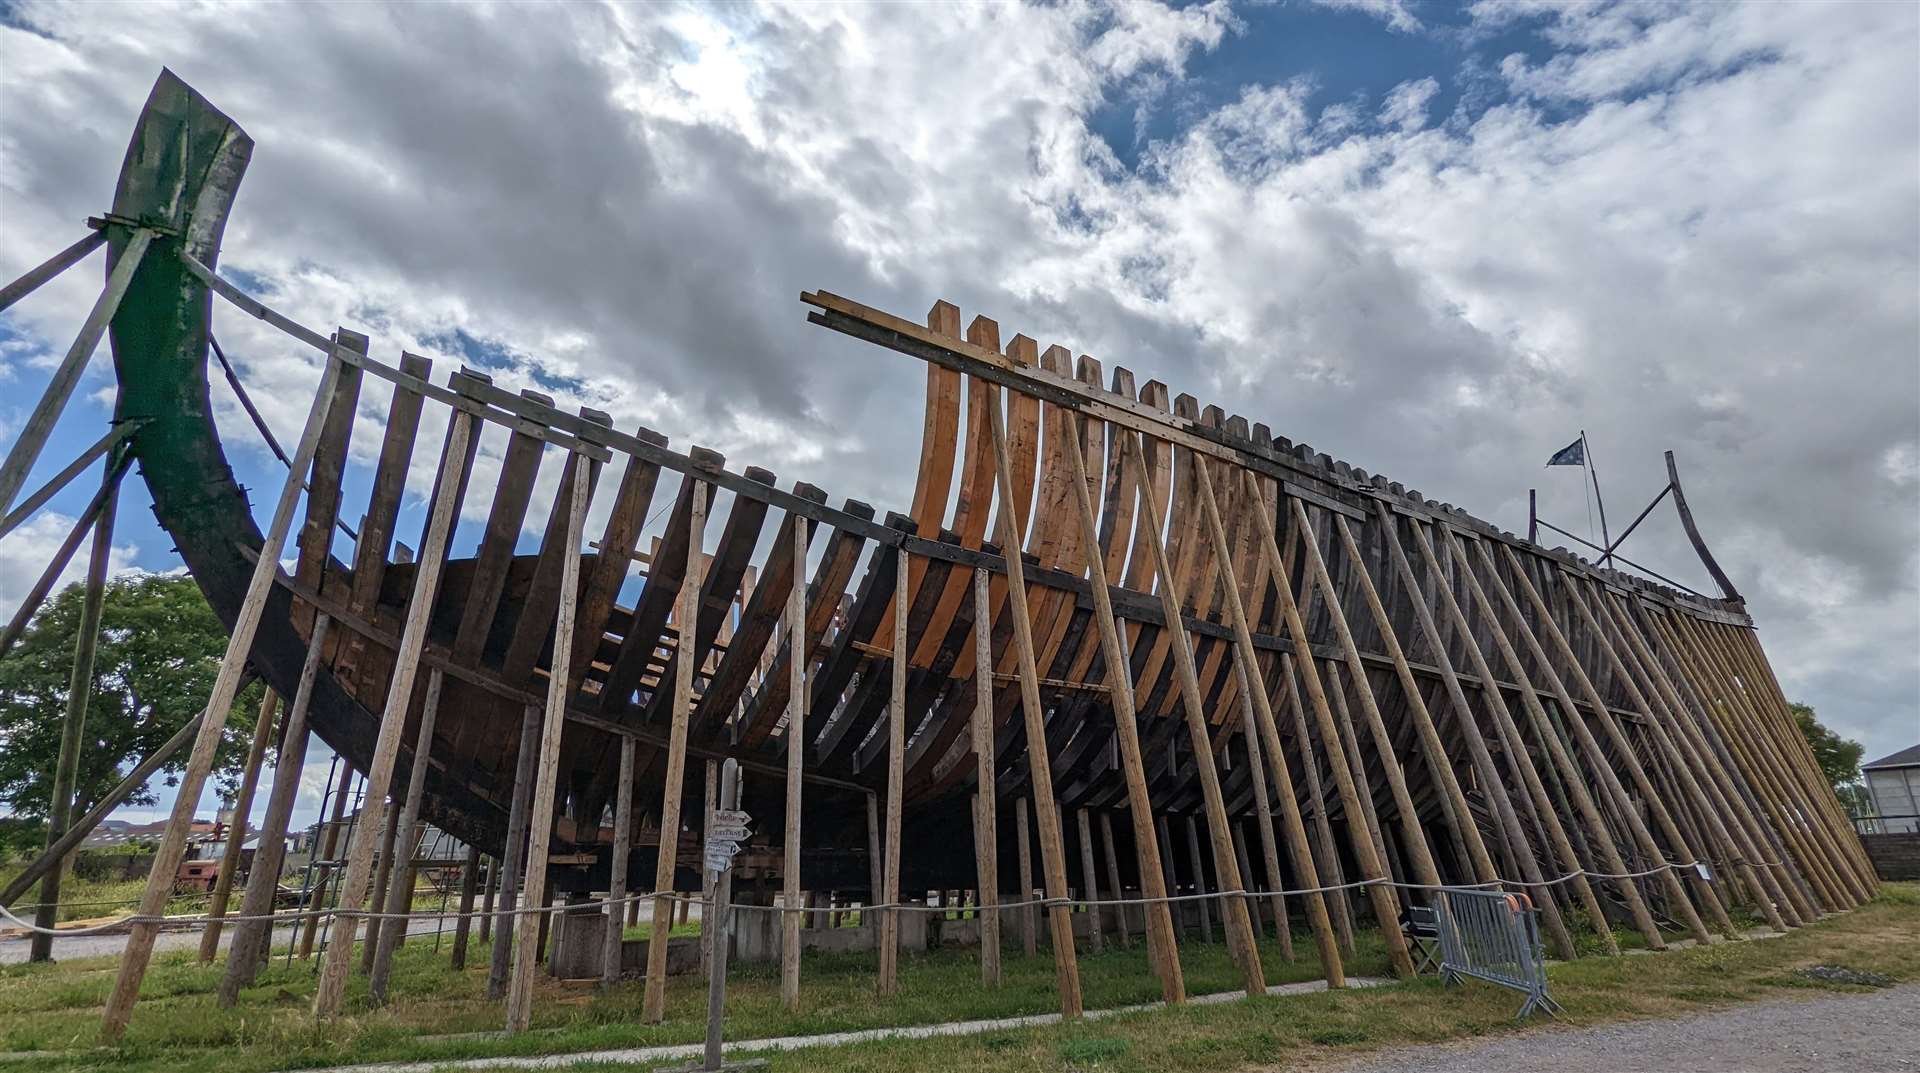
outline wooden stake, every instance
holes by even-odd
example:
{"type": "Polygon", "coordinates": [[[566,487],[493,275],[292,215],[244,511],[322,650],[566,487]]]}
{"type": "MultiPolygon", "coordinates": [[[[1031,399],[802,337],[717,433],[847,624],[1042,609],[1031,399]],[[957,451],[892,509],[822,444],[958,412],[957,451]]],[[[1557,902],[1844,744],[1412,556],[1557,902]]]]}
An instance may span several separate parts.
{"type": "MultiPolygon", "coordinates": [[[[692,654],[693,640],[696,635],[705,560],[702,546],[711,488],[697,483],[692,493],[687,554],[676,614],[683,651],[675,663],[675,680],[666,776],[660,811],[660,834],[654,884],[657,892],[673,889],[680,829],[680,810],[695,664],[692,654]]],[[[672,901],[664,896],[655,898],[651,918],[653,922],[643,1000],[642,1020],[648,1024],[664,1021],[668,941],[662,922],[671,920],[672,901]]]]}
{"type": "MultiPolygon", "coordinates": [[[[175,803],[140,902],[139,912],[142,917],[159,918],[170,898],[192,820],[209,773],[275,577],[293,515],[343,364],[329,357],[271,523],[267,529],[195,742],[177,789],[175,803]]],[[[134,924],[121,956],[118,976],[103,1010],[102,1043],[117,1044],[127,1027],[159,928],[155,923],[134,924]]]]}
{"type": "Polygon", "coordinates": [[[1021,924],[1024,956],[1031,957],[1037,955],[1037,915],[1032,904],[1034,886],[1031,868],[1030,823],[1028,800],[1024,796],[1015,800],[1015,814],[1017,831],[1018,877],[1021,887],[1018,897],[1021,906],[1021,924]]]}
{"type": "MultiPolygon", "coordinates": [[[[1100,898],[1090,821],[1085,808],[1077,810],[1081,865],[1085,898],[1091,902],[1097,902],[1100,898]]],[[[1104,942],[1101,906],[1090,904],[1087,908],[1091,952],[1097,955],[1103,952],[1104,942]]],[[[1114,896],[1119,897],[1116,890],[1114,896]]]]}
{"type": "Polygon", "coordinates": [[[279,697],[269,688],[264,690],[240,785],[233,806],[233,819],[206,914],[213,921],[203,930],[197,961],[210,964],[217,952],[224,917],[246,838],[248,821],[265,754],[279,710],[279,697]]]}
{"type": "Polygon", "coordinates": [[[1018,659],[1030,778],[1036,808],[1048,899],[1058,900],[1049,910],[1058,989],[1065,1020],[1079,1019],[1082,1012],[1082,996],[1069,907],[1063,903],[1067,896],[1066,870],[1059,817],[1046,741],[1045,711],[1039,693],[1038,678],[1019,535],[1014,517],[1017,507],[1012,490],[1010,453],[1007,444],[1004,415],[998,405],[988,406],[993,437],[996,482],[1003,510],[996,511],[1001,521],[1000,535],[1007,565],[1008,598],[1018,659]]]}
{"type": "Polygon", "coordinates": [[[497,866],[501,875],[494,940],[490,958],[487,994],[493,1000],[504,998],[513,957],[516,917],[513,913],[519,904],[521,876],[524,870],[527,838],[542,728],[542,711],[537,705],[529,704],[524,707],[509,816],[504,856],[497,866]]]}
{"type": "Polygon", "coordinates": [[[481,855],[478,847],[469,845],[461,876],[461,886],[455,930],[450,957],[450,969],[456,972],[464,970],[471,931],[481,865],[481,855]]]}
{"type": "MultiPolygon", "coordinates": [[[[425,832],[420,819],[439,703],[444,681],[443,673],[437,667],[430,672],[409,773],[409,783],[399,819],[397,845],[408,848],[406,855],[409,861],[415,856],[412,848],[422,841],[425,832]]],[[[403,915],[400,919],[387,919],[381,922],[379,943],[370,977],[370,996],[375,1005],[385,1005],[394,951],[404,942],[408,921],[403,915]]],[[[384,902],[386,914],[409,914],[414,880],[411,868],[395,867],[384,902]]]]}
{"type": "MultiPolygon", "coordinates": [[[[250,877],[238,914],[243,918],[264,917],[274,911],[291,811],[297,797],[309,742],[307,714],[331,620],[324,612],[316,616],[293,702],[287,710],[272,786],[250,877]]],[[[236,925],[218,997],[221,1008],[232,1008],[241,989],[253,982],[271,941],[271,921],[244,919],[236,925]]]]}
{"type": "MultiPolygon", "coordinates": [[[[101,492],[101,505],[95,522],[80,619],[78,623],[61,739],[48,810],[46,844],[48,850],[60,842],[70,823],[85,724],[95,683],[94,668],[111,553],[119,474],[124,471],[117,453],[107,459],[101,492]]],[[[36,928],[53,929],[57,923],[66,854],[60,854],[41,882],[40,901],[34,921],[36,928]]],[[[40,962],[51,960],[52,935],[36,930],[30,942],[29,961],[40,962]]],[[[221,869],[223,886],[230,885],[230,872],[237,848],[231,844],[221,869]]],[[[219,904],[224,911],[225,891],[220,890],[219,904]]]]}
{"type": "MultiPolygon", "coordinates": [[[[380,833],[380,844],[375,859],[375,874],[366,904],[383,913],[388,891],[393,881],[400,814],[393,806],[402,803],[397,800],[390,804],[384,818],[384,826],[380,833]]],[[[361,947],[361,972],[372,972],[381,936],[381,929],[377,922],[369,924],[364,942],[361,947]]],[[[368,831],[366,837],[372,837],[372,832],[368,831]]]]}
{"type": "Polygon", "coordinates": [[[787,1010],[798,1013],[800,1007],[801,928],[803,911],[801,906],[802,784],[803,762],[809,739],[806,734],[808,647],[806,632],[808,531],[806,519],[796,515],[791,518],[792,580],[785,611],[789,649],[788,682],[787,765],[783,876],[785,910],[782,933],[782,994],[787,1010]]]}
{"type": "MultiPolygon", "coordinates": [[[[319,881],[314,887],[308,900],[310,905],[316,907],[327,905],[329,889],[336,869],[332,862],[337,861],[345,848],[341,844],[343,818],[355,771],[343,755],[336,754],[341,771],[339,781],[333,792],[331,813],[324,827],[323,846],[320,850],[322,860],[329,862],[321,867],[319,881]]],[[[312,955],[319,921],[318,916],[309,916],[306,921],[301,937],[298,956],[304,960],[312,955]]]]}
{"type": "Polygon", "coordinates": [[[1295,961],[1289,916],[1286,905],[1273,820],[1273,808],[1267,780],[1267,766],[1264,760],[1253,700],[1253,681],[1240,654],[1236,648],[1234,667],[1240,695],[1242,734],[1246,749],[1256,808],[1255,825],[1260,839],[1263,865],[1276,932],[1283,960],[1289,963],[1295,961]]]}
{"type": "Polygon", "coordinates": [[[992,617],[989,599],[989,574],[983,567],[973,570],[975,685],[975,701],[971,722],[972,742],[976,760],[976,790],[974,797],[975,843],[978,878],[977,907],[980,921],[982,985],[998,988],[1002,981],[998,864],[998,843],[995,782],[996,766],[992,713],[994,708],[991,645],[992,617]]]}
{"type": "MultiPolygon", "coordinates": [[[[556,796],[562,738],[571,688],[572,646],[575,634],[584,523],[591,493],[594,464],[578,454],[569,459],[573,480],[561,562],[560,588],[536,786],[531,811],[524,887],[528,904],[547,898],[547,866],[556,796]]],[[[518,944],[508,990],[506,1028],[510,1033],[524,1031],[530,1026],[534,974],[537,970],[535,939],[542,915],[519,917],[518,944]]],[[[690,684],[693,660],[689,657],[695,625],[692,615],[682,625],[681,675],[690,684]]],[[[684,748],[685,714],[677,710],[675,722],[684,748]]],[[[664,953],[668,936],[656,929],[654,945],[664,953]]],[[[678,843],[663,826],[661,844],[678,843]]]]}
{"type": "MultiPolygon", "coordinates": [[[[1195,818],[1190,812],[1184,818],[1184,823],[1190,867],[1193,875],[1194,894],[1203,896],[1209,894],[1205,869],[1201,854],[1195,818]]],[[[1213,943],[1212,914],[1208,899],[1202,898],[1193,902],[1199,922],[1202,941],[1209,944],[1213,943]]]]}
{"type": "MultiPolygon", "coordinates": [[[[110,323],[156,233],[137,227],[131,234],[88,315],[61,363],[56,367],[39,402],[18,431],[16,439],[0,468],[0,515],[7,514],[92,357],[101,336],[110,323]]],[[[297,457],[293,472],[305,473],[297,457]]]]}
{"type": "Polygon", "coordinates": [[[609,989],[620,979],[625,920],[627,915],[628,876],[632,835],[636,742],[631,736],[621,736],[619,770],[616,788],[613,844],[611,848],[609,898],[606,914],[602,960],[602,986],[609,989]]]}
{"type": "MultiPolygon", "coordinates": [[[[1184,977],[1175,940],[1158,844],[1155,838],[1138,727],[1132,672],[1111,602],[1105,556],[1089,552],[1091,589],[1105,675],[1110,687],[1109,701],[1115,720],[1115,733],[1125,784],[1143,896],[1148,900],[1143,907],[1150,965],[1162,984],[1163,1001],[1173,1006],[1185,1002],[1184,977]]],[[[1091,550],[1099,547],[1091,481],[1082,453],[1068,451],[1083,542],[1091,550]]],[[[1087,433],[1077,415],[1072,416],[1071,442],[1084,443],[1087,433]]],[[[1146,472],[1136,474],[1141,499],[1153,497],[1146,472]]],[[[1128,944],[1125,907],[1118,913],[1123,944],[1128,944]]],[[[1119,889],[1117,860],[1108,861],[1117,898],[1119,889]]],[[[1107,814],[1101,816],[1110,854],[1112,838],[1107,814]]],[[[1121,466],[1127,465],[1127,454],[1122,451],[1121,466]]]]}
{"type": "MultiPolygon", "coordinates": [[[[1182,597],[1162,539],[1160,508],[1150,495],[1142,499],[1161,601],[1175,661],[1187,727],[1199,775],[1215,869],[1224,897],[1222,910],[1229,952],[1241,972],[1244,988],[1249,995],[1264,995],[1267,986],[1243,895],[1244,887],[1235,861],[1204,703],[1198,684],[1191,643],[1182,618],[1182,597]]],[[[1215,552],[1226,581],[1230,607],[1238,608],[1238,588],[1232,572],[1230,547],[1217,529],[1217,516],[1208,516],[1214,526],[1215,552]]],[[[1142,443],[1133,434],[1122,434],[1123,444],[1139,474],[1148,474],[1142,443]]],[[[1194,469],[1203,493],[1211,494],[1202,460],[1196,455],[1194,469]]],[[[1196,886],[1204,882],[1196,869],[1196,886]]],[[[1207,927],[1203,901],[1203,929],[1207,927]]]]}
{"type": "MultiPolygon", "coordinates": [[[[1108,877],[1108,888],[1115,899],[1125,898],[1109,813],[1103,810],[1099,813],[1103,855],[1108,877]]],[[[1116,906],[1114,914],[1119,941],[1123,948],[1131,949],[1130,923],[1128,919],[1126,906],[1116,906]]]]}
{"type": "MultiPolygon", "coordinates": [[[[891,687],[888,720],[888,780],[886,793],[883,903],[891,904],[900,901],[901,833],[904,784],[904,757],[907,714],[905,708],[908,657],[906,630],[910,596],[910,561],[905,548],[896,549],[892,631],[891,687]]],[[[897,968],[900,909],[887,908],[881,914],[878,985],[881,996],[890,997],[898,992],[897,968]]]]}

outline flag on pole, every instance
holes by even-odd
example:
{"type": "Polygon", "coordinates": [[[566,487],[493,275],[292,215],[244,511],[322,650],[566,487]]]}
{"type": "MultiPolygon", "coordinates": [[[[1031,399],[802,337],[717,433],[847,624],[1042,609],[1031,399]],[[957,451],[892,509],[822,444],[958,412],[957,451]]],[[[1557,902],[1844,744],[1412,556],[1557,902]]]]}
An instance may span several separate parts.
{"type": "Polygon", "coordinates": [[[1548,467],[1568,465],[1577,466],[1585,464],[1585,439],[1584,435],[1567,446],[1554,453],[1546,464],[1548,467]]]}

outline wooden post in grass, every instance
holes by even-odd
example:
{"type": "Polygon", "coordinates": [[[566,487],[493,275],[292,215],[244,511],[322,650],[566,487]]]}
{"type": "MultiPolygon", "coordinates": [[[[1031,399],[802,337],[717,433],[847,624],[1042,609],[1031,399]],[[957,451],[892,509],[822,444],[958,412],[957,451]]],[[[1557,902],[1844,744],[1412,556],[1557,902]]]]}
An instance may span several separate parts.
{"type": "Polygon", "coordinates": [[[481,869],[481,855],[477,846],[470,845],[462,871],[458,911],[450,958],[450,968],[456,972],[464,970],[465,966],[481,869]]]}
{"type": "MultiPolygon", "coordinates": [[[[905,709],[908,655],[906,626],[909,612],[909,557],[904,547],[896,550],[890,698],[887,728],[888,764],[885,815],[884,866],[882,902],[890,905],[899,901],[901,872],[901,836],[904,784],[904,757],[907,715],[905,709]]],[[[897,995],[899,909],[887,908],[880,914],[878,990],[883,998],[897,995]]]]}
{"type": "Polygon", "coordinates": [[[806,518],[793,514],[788,537],[792,548],[793,575],[785,610],[789,649],[786,798],[783,871],[782,962],[782,999],[788,1011],[797,1013],[800,1008],[801,929],[804,908],[801,902],[802,779],[804,758],[808,740],[805,728],[808,657],[806,630],[806,569],[808,531],[806,518]]]}
{"type": "Polygon", "coordinates": [[[514,914],[520,898],[519,880],[522,874],[542,722],[541,708],[528,703],[524,708],[503,859],[495,864],[500,876],[497,910],[487,986],[487,998],[496,1000],[505,997],[513,949],[516,918],[514,914]]]}
{"type": "MultiPolygon", "coordinates": [[[[696,660],[693,655],[700,608],[699,592],[704,580],[705,555],[702,546],[712,487],[690,474],[684,479],[695,482],[691,493],[688,543],[676,614],[680,647],[676,657],[672,715],[665,779],[659,813],[660,823],[654,885],[656,891],[671,891],[677,866],[681,801],[696,660]]],[[[664,895],[654,898],[642,1012],[642,1021],[655,1024],[664,1020],[668,944],[674,900],[664,895]]],[[[717,959],[721,952],[716,949],[711,956],[717,959]]],[[[707,460],[719,458],[707,452],[707,460]]],[[[722,935],[715,946],[725,943],[722,935]]]]}
{"type": "Polygon", "coordinates": [[[633,737],[624,734],[620,740],[619,775],[616,783],[613,843],[610,856],[610,877],[602,960],[602,987],[612,987],[620,976],[626,906],[623,901],[628,895],[627,877],[630,859],[636,743],[633,737]]]}
{"type": "Polygon", "coordinates": [[[339,906],[343,913],[334,920],[313,1008],[317,1017],[330,1018],[340,1013],[359,920],[357,913],[366,903],[376,833],[386,828],[387,797],[440,578],[469,455],[467,449],[478,419],[465,411],[455,411],[443,459],[438,492],[433,503],[427,540],[422,548],[373,755],[360,817],[362,837],[354,840],[342,885],[339,906]]]}
{"type": "MultiPolygon", "coordinates": [[[[1101,810],[1099,817],[1103,857],[1108,879],[1108,889],[1114,899],[1121,900],[1125,898],[1110,816],[1106,810],[1101,810]]],[[[1122,948],[1131,949],[1130,923],[1128,919],[1126,905],[1115,906],[1115,918],[1117,935],[1122,948]]]]}
{"type": "Polygon", "coordinates": [[[309,740],[307,715],[326,637],[330,631],[331,618],[323,613],[316,615],[296,692],[287,713],[267,809],[248,884],[244,893],[223,979],[217,997],[222,1008],[230,1008],[237,1000],[240,989],[252,983],[271,943],[271,921],[252,919],[273,913],[290,817],[298,792],[309,740]]]}
{"type": "MultiPolygon", "coordinates": [[[[577,454],[569,459],[572,482],[562,554],[559,597],[535,789],[529,820],[529,838],[523,887],[528,904],[547,899],[547,868],[567,702],[571,692],[572,645],[575,633],[583,528],[591,494],[594,463],[577,454]]],[[[541,918],[529,915],[520,917],[515,958],[508,986],[506,1028],[508,1032],[523,1032],[530,1026],[534,974],[537,970],[536,938],[541,918]]],[[[690,683],[693,619],[683,622],[681,662],[690,683]]],[[[665,954],[665,936],[656,934],[657,946],[665,954]]],[[[663,830],[662,843],[670,839],[663,830]]]]}
{"type": "MultiPolygon", "coordinates": [[[[1087,810],[1083,808],[1077,810],[1077,817],[1084,896],[1087,901],[1097,903],[1100,899],[1100,895],[1093,843],[1092,829],[1087,810]]],[[[1086,907],[1090,934],[1090,949],[1093,954],[1103,953],[1102,907],[1097,904],[1091,904],[1086,907]]]]}
{"type": "Polygon", "coordinates": [[[1024,956],[1031,957],[1037,955],[1037,915],[1032,904],[1033,890],[1033,879],[1031,867],[1030,824],[1028,800],[1023,796],[1015,800],[1016,844],[1018,856],[1018,869],[1021,933],[1024,956]]]}
{"type": "Polygon", "coordinates": [[[232,808],[233,818],[206,914],[212,920],[203,931],[197,961],[210,964],[217,952],[222,925],[243,850],[249,817],[265,754],[279,706],[279,699],[272,689],[265,689],[256,718],[256,724],[243,770],[241,783],[232,808]]]}
{"type": "Polygon", "coordinates": [[[425,784],[444,676],[440,669],[434,668],[430,673],[410,769],[408,787],[399,818],[397,845],[405,848],[406,868],[396,861],[383,907],[389,918],[379,922],[380,939],[370,977],[370,995],[375,1006],[385,1004],[394,952],[404,941],[410,915],[414,876],[411,861],[424,835],[420,814],[425,792],[425,784]]]}
{"type": "Polygon", "coordinates": [[[999,405],[988,406],[994,454],[996,486],[1003,509],[997,512],[1000,522],[1000,542],[1007,567],[1008,599],[1018,663],[1030,784],[1036,809],[1047,897],[1058,901],[1049,909],[1057,985],[1064,1019],[1078,1019],[1082,1012],[1082,997],[1070,909],[1064,902],[1067,896],[1066,868],[1061,826],[1047,745],[1045,710],[1041,701],[1021,547],[1004,416],[999,405]]]}
{"type": "MultiPolygon", "coordinates": [[[[290,470],[262,544],[192,750],[177,789],[175,802],[137,911],[142,917],[159,918],[170,898],[198,802],[214,760],[274,579],[292,520],[344,363],[331,355],[326,362],[290,470]]],[[[157,923],[135,923],[122,953],[115,985],[104,1006],[101,1037],[104,1044],[116,1044],[125,1032],[159,932],[157,923]]]]}
{"type": "MultiPolygon", "coordinates": [[[[94,528],[80,621],[77,627],[65,714],[48,810],[46,846],[50,849],[60,842],[69,826],[87,715],[94,686],[94,668],[110,559],[119,479],[124,470],[118,450],[108,456],[94,528]]],[[[61,886],[68,856],[61,853],[41,881],[40,902],[34,921],[36,928],[51,929],[57,925],[61,886]]],[[[52,936],[37,930],[30,940],[29,961],[40,962],[51,960],[52,936]]],[[[222,867],[222,881],[226,884],[234,854],[232,845],[222,867]]]]}
{"type": "Polygon", "coordinates": [[[1204,864],[1201,853],[1195,818],[1190,812],[1183,819],[1190,866],[1193,877],[1194,894],[1202,896],[1193,903],[1199,920],[1202,941],[1208,944],[1213,943],[1212,906],[1205,896],[1209,893],[1204,864]]]}
{"type": "MultiPolygon", "coordinates": [[[[1140,745],[1132,673],[1113,608],[1104,555],[1088,554],[1093,610],[1115,723],[1115,735],[1125,783],[1142,889],[1149,964],[1162,985],[1163,1001],[1176,1005],[1185,1001],[1184,978],[1177,951],[1158,846],[1154,837],[1151,804],[1146,785],[1145,762],[1140,745]]],[[[1073,466],[1073,485],[1083,544],[1091,549],[1099,546],[1091,480],[1083,457],[1078,450],[1065,452],[1073,466]]],[[[1118,863],[1113,854],[1111,825],[1105,811],[1101,817],[1115,897],[1119,897],[1118,863]]],[[[1072,416],[1069,430],[1074,444],[1086,442],[1086,430],[1077,414],[1072,416]]],[[[1122,944],[1129,944],[1125,907],[1118,908],[1122,944]]],[[[1151,496],[1149,474],[1135,474],[1144,499],[1151,496]]],[[[1120,466],[1129,464],[1122,451],[1120,466]]]]}
{"type": "Polygon", "coordinates": [[[988,571],[976,567],[973,576],[975,670],[974,675],[975,702],[971,719],[972,743],[976,759],[976,791],[973,798],[978,881],[977,906],[979,914],[982,984],[994,988],[1002,982],[998,865],[998,845],[995,742],[992,723],[993,691],[991,639],[992,624],[988,571]]]}
{"type": "MultiPolygon", "coordinates": [[[[1184,624],[1181,592],[1162,537],[1160,508],[1151,495],[1143,496],[1144,514],[1165,621],[1164,628],[1170,637],[1186,723],[1199,777],[1216,875],[1225,898],[1221,908],[1227,945],[1249,995],[1264,995],[1267,987],[1243,893],[1244,887],[1234,855],[1205,705],[1198,684],[1191,642],[1184,624]]],[[[1214,544],[1230,606],[1237,604],[1238,586],[1231,573],[1230,554],[1223,539],[1214,544]]],[[[1126,453],[1139,474],[1148,474],[1141,437],[1128,431],[1121,435],[1126,453]]],[[[1196,457],[1194,470],[1201,478],[1201,489],[1206,489],[1205,472],[1196,457]]],[[[1196,850],[1196,891],[1204,886],[1196,850]]],[[[1204,902],[1200,902],[1203,927],[1210,934],[1204,902]]]]}
{"type": "MultiPolygon", "coordinates": [[[[396,801],[388,806],[384,816],[384,826],[380,833],[380,842],[376,857],[371,891],[366,904],[378,911],[384,911],[388,890],[393,881],[400,816],[396,801]]],[[[377,922],[367,928],[365,940],[361,948],[361,971],[371,973],[382,934],[377,922]]],[[[363,825],[367,815],[363,801],[362,820],[365,837],[372,837],[372,831],[363,825]]]]}

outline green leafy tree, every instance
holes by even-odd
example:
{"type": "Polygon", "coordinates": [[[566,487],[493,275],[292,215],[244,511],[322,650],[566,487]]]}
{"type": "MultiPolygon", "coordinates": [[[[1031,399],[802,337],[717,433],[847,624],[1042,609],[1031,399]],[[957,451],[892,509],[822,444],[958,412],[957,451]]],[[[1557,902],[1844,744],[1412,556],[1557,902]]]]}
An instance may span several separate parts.
{"type": "MultiPolygon", "coordinates": [[[[182,575],[137,574],[114,579],[106,588],[94,683],[82,739],[73,815],[77,818],[204,707],[224,656],[228,635],[192,579],[182,575]]],[[[0,803],[18,821],[31,821],[34,830],[43,832],[65,715],[75,640],[84,590],[77,583],[59,592],[42,607],[13,649],[0,662],[0,803]]],[[[231,800],[248,748],[262,687],[256,682],[237,698],[215,759],[218,791],[231,800]]],[[[156,778],[175,786],[190,750],[182,748],[156,778]]],[[[124,804],[151,805],[158,800],[150,787],[135,792],[124,804]]]]}
{"type": "Polygon", "coordinates": [[[1862,780],[1860,768],[1864,747],[1861,743],[1842,738],[1819,722],[1812,706],[1800,703],[1790,703],[1789,708],[1801,733],[1807,740],[1821,770],[1842,802],[1852,802],[1861,794],[1862,780]]]}

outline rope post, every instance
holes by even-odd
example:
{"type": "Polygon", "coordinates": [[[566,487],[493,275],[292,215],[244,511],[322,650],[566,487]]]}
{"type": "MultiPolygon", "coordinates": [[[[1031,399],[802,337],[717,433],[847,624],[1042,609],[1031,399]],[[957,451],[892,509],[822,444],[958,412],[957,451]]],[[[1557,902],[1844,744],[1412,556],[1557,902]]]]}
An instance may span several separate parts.
{"type": "Polygon", "coordinates": [[[203,931],[197,959],[201,963],[210,963],[216,954],[222,929],[221,919],[225,914],[246,838],[247,826],[265,752],[279,706],[279,697],[269,688],[264,691],[240,785],[232,807],[233,817],[206,915],[214,919],[203,931]]]}
{"type": "MultiPolygon", "coordinates": [[[[271,589],[304,482],[344,364],[337,356],[328,356],[287,479],[266,532],[217,677],[176,794],[175,803],[140,901],[139,914],[144,917],[160,917],[170,896],[200,796],[211,769],[271,589]]],[[[106,1045],[117,1043],[124,1034],[149,963],[158,930],[157,923],[135,923],[122,954],[117,979],[103,1010],[101,1038],[106,1045]]]]}

